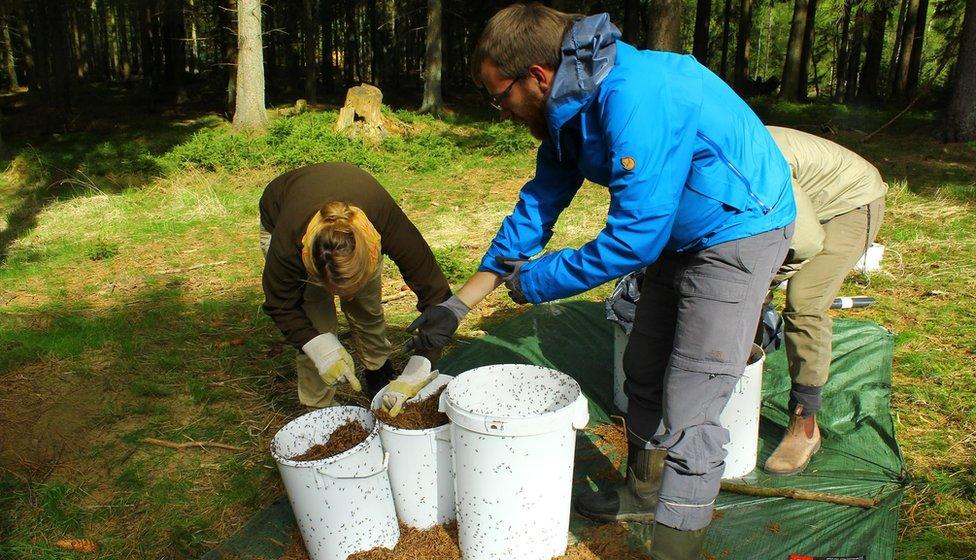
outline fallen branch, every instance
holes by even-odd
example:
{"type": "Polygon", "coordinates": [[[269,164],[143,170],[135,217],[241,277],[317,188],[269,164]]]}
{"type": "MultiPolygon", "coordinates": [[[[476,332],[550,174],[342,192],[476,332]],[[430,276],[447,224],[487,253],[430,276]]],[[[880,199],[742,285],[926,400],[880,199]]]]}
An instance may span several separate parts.
{"type": "Polygon", "coordinates": [[[197,441],[175,442],[153,438],[144,438],[140,440],[144,443],[175,449],[200,448],[205,448],[210,447],[235,451],[244,451],[244,448],[218,442],[206,441],[197,441]]]}
{"type": "Polygon", "coordinates": [[[723,481],[720,489],[727,492],[751,496],[768,497],[780,497],[792,499],[824,502],[863,508],[874,508],[881,502],[876,498],[864,498],[852,496],[824,493],[792,488],[776,488],[762,487],[744,484],[739,484],[723,481]]]}
{"type": "Polygon", "coordinates": [[[396,294],[389,296],[383,297],[381,300],[382,303],[387,303],[393,301],[399,300],[412,295],[412,291],[403,291],[396,294]]]}
{"type": "Polygon", "coordinates": [[[911,109],[920,98],[921,94],[913,98],[909,104],[900,112],[879,128],[866,136],[859,141],[862,143],[866,143],[873,137],[887,128],[903,115],[911,109]]]}
{"type": "Polygon", "coordinates": [[[204,263],[185,268],[160,270],[156,271],[155,274],[161,275],[188,272],[202,268],[226,265],[229,261],[223,260],[208,263],[204,263]]]}

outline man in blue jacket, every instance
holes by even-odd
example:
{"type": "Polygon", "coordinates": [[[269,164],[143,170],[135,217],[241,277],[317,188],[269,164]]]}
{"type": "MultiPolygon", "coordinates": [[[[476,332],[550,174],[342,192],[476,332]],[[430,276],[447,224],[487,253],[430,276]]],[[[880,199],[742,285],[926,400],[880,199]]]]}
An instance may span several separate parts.
{"type": "Polygon", "coordinates": [[[690,56],[639,50],[619,40],[620,33],[604,13],[587,17],[565,14],[537,4],[516,4],[499,11],[489,22],[473,54],[472,73],[505,117],[525,124],[542,143],[538,150],[536,176],[523,186],[513,213],[504,220],[477,272],[453,298],[424,312],[409,328],[416,348],[444,346],[468,311],[504,281],[514,301],[536,303],[572,296],[643,267],[646,273],[633,333],[624,357],[628,400],[628,474],[622,487],[577,497],[577,510],[593,519],[655,522],[651,556],[660,559],[698,558],[719,489],[728,437],[718,418],[745,366],[766,290],[788,249],[795,213],[788,165],[756,114],[721,80],[690,56]],[[596,238],[577,249],[563,249],[532,260],[548,243],[557,217],[569,204],[585,178],[609,188],[611,198],[606,226],[596,238]]]}

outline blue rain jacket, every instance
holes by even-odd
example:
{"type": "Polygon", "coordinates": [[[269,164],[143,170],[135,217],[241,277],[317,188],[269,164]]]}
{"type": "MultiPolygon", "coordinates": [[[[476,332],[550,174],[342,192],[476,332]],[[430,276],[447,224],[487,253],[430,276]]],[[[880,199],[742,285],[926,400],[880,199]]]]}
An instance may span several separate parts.
{"type": "Polygon", "coordinates": [[[619,40],[620,33],[604,13],[580,19],[567,33],[562,44],[563,59],[556,72],[546,108],[550,135],[538,148],[536,176],[524,185],[513,213],[504,219],[479,269],[504,274],[495,257],[527,259],[541,252],[552,235],[552,227],[586,178],[609,189],[611,197],[606,225],[595,239],[574,250],[565,249],[547,254],[522,266],[519,283],[528,301],[538,303],[571,296],[653,263],[664,252],[690,252],[786,226],[796,218],[788,164],[760,120],[728,85],[689,55],[639,50],[619,40]]]}

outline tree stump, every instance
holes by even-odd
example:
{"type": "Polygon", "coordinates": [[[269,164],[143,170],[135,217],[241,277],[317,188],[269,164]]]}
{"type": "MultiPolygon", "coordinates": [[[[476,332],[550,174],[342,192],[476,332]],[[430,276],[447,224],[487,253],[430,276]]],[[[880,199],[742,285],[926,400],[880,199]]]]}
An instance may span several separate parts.
{"type": "Polygon", "coordinates": [[[340,110],[334,129],[335,132],[341,132],[352,137],[358,136],[366,139],[377,145],[388,136],[381,111],[382,103],[382,93],[380,88],[367,84],[352,87],[348,90],[344,106],[340,110]]]}

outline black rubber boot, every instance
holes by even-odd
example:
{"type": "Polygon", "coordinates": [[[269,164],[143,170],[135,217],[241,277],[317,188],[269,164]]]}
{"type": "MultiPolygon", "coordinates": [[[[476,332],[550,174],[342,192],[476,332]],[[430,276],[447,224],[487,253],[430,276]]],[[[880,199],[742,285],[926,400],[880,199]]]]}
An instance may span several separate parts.
{"type": "Polygon", "coordinates": [[[653,529],[650,555],[653,560],[702,560],[703,546],[708,527],[692,531],[681,531],[656,522],[653,529]]]}
{"type": "Polygon", "coordinates": [[[626,521],[652,524],[660,490],[662,473],[667,451],[658,449],[650,450],[643,449],[633,444],[628,444],[627,476],[624,484],[606,491],[592,492],[577,496],[576,509],[578,513],[593,520],[609,522],[616,521],[626,521]]]}
{"type": "Polygon", "coordinates": [[[367,388],[368,399],[372,400],[374,396],[390,382],[398,376],[397,372],[393,368],[388,359],[381,367],[375,370],[365,370],[365,377],[367,388]]]}

